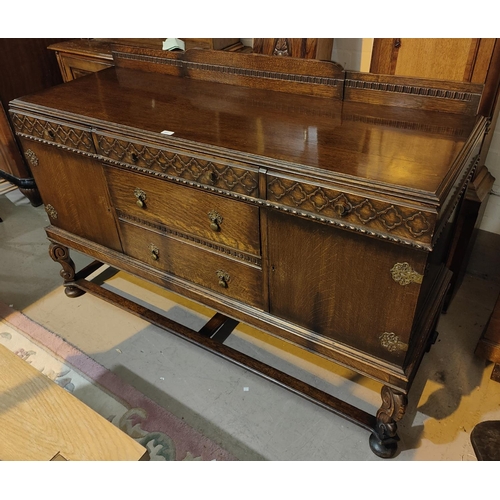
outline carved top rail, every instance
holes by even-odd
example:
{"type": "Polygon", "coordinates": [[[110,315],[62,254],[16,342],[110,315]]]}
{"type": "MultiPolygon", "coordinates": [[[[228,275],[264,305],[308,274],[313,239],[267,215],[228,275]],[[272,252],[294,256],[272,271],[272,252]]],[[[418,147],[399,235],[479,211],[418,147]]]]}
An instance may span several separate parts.
{"type": "Polygon", "coordinates": [[[465,82],[453,82],[346,71],[339,65],[333,62],[294,58],[282,58],[256,54],[249,54],[193,49],[182,52],[170,52],[136,47],[114,46],[113,57],[117,67],[160,73],[200,80],[289,93],[316,96],[363,103],[451,113],[471,115],[477,114],[484,85],[465,82]]]}
{"type": "Polygon", "coordinates": [[[345,101],[359,102],[377,105],[394,106],[429,111],[439,111],[472,115],[477,114],[482,91],[485,85],[466,82],[453,82],[441,80],[433,80],[354,72],[345,72],[344,97],[345,101]]]}
{"type": "Polygon", "coordinates": [[[331,62],[293,58],[274,58],[264,55],[193,49],[182,52],[169,52],[129,47],[116,47],[113,53],[115,66],[161,73],[201,80],[290,93],[342,99],[344,76],[343,68],[338,64],[331,62]]]}

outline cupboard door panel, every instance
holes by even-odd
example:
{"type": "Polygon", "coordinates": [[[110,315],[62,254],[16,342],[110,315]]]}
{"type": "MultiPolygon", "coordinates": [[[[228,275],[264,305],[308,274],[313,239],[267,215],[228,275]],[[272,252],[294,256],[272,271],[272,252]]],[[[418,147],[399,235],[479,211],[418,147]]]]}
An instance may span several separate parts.
{"type": "Polygon", "coordinates": [[[496,39],[464,38],[375,38],[374,42],[370,72],[374,73],[457,81],[467,81],[477,83],[485,83],[486,78],[496,39]]]}
{"type": "Polygon", "coordinates": [[[327,338],[341,342],[392,362],[403,363],[408,346],[421,285],[415,282],[403,286],[392,278],[391,269],[398,263],[408,263],[417,274],[422,274],[425,267],[426,254],[409,248],[341,230],[270,210],[268,226],[270,275],[270,313],[288,319],[327,338]],[[400,343],[393,352],[383,346],[384,334],[397,336],[400,343]]]}
{"type": "Polygon", "coordinates": [[[46,145],[25,139],[22,139],[24,153],[31,165],[33,175],[43,197],[43,201],[51,224],[108,247],[121,252],[121,245],[115,220],[114,213],[111,209],[108,192],[102,166],[99,162],[91,158],[65,151],[50,145],[46,145]]]}

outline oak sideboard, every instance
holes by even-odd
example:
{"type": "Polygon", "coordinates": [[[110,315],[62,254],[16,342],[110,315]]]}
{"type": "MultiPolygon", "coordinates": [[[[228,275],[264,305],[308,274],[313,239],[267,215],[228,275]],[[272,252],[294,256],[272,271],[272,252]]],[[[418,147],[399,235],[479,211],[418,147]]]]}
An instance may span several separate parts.
{"type": "Polygon", "coordinates": [[[179,53],[122,47],[113,51],[114,66],[11,102],[9,111],[51,222],[46,229],[52,258],[61,264],[66,294],[73,297],[89,292],[118,305],[222,357],[254,371],[370,431],[369,446],[376,455],[387,458],[397,453],[397,421],[404,416],[408,393],[423,356],[435,338],[435,329],[452,273],[445,267],[466,187],[473,174],[489,120],[478,113],[483,85],[348,72],[330,62],[194,49],[179,53]],[[382,403],[375,416],[223,344],[238,322],[246,323],[381,382],[382,403]],[[145,279],[213,308],[218,313],[197,333],[85,279],[103,263],[145,279]],[[72,248],[96,259],[83,270],[76,270],[68,251],[72,248]]]}

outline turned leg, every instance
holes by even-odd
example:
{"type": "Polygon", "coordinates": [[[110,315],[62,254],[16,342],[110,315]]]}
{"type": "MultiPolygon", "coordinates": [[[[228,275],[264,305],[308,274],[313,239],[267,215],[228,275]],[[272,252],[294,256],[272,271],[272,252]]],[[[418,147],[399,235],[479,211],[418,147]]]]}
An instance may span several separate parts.
{"type": "Polygon", "coordinates": [[[394,391],[386,385],[381,390],[382,404],[376,415],[376,426],[369,440],[370,447],[377,456],[384,458],[391,458],[396,454],[399,438],[397,434],[397,426],[396,422],[402,418],[405,412],[407,403],[407,399],[406,395],[394,391]]]}
{"type": "Polygon", "coordinates": [[[55,243],[51,243],[49,249],[49,253],[52,259],[60,264],[63,268],[60,273],[64,280],[65,294],[69,297],[74,298],[83,295],[85,292],[71,285],[74,280],[75,274],[75,265],[70,257],[68,248],[62,245],[55,243]]]}
{"type": "Polygon", "coordinates": [[[37,188],[36,187],[32,188],[20,187],[19,189],[22,194],[27,197],[33,207],[37,207],[41,205],[42,204],[42,200],[39,192],[37,188]]]}

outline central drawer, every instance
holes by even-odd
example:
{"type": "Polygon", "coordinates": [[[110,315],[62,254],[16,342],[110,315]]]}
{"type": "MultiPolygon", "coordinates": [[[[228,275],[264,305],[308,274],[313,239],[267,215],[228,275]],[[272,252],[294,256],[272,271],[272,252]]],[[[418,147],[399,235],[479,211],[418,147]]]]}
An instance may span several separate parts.
{"type": "Polygon", "coordinates": [[[259,208],[244,202],[238,201],[190,187],[178,185],[162,179],[132,172],[109,166],[105,167],[111,198],[116,209],[135,218],[140,224],[140,220],[153,221],[185,235],[192,235],[254,255],[260,255],[259,214],[259,208]]]}
{"type": "Polygon", "coordinates": [[[156,268],[222,294],[262,309],[263,307],[262,274],[260,267],[243,263],[218,253],[203,249],[194,245],[143,227],[128,222],[120,221],[120,230],[124,253],[156,268]]]}

